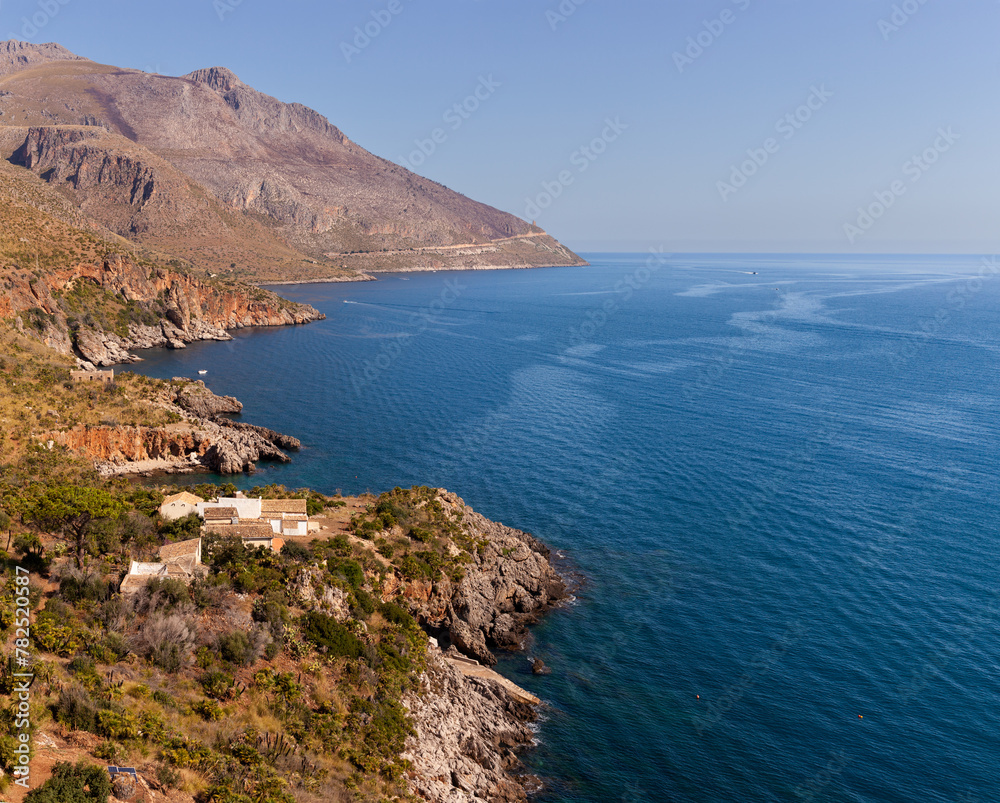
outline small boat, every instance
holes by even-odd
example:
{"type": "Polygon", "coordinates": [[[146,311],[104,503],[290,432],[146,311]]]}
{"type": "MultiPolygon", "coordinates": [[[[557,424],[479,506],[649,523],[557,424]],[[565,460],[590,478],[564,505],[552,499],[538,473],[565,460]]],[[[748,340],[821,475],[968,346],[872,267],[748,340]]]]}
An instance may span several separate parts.
{"type": "Polygon", "coordinates": [[[198,372],[200,376],[201,375],[207,374],[207,370],[199,370],[198,372]]]}

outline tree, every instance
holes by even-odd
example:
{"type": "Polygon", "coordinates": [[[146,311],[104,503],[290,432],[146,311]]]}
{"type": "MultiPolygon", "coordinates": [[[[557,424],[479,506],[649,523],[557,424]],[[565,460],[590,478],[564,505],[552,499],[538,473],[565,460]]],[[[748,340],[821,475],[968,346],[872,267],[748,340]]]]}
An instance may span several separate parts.
{"type": "Polygon", "coordinates": [[[95,520],[117,516],[124,507],[107,491],[98,488],[61,485],[49,488],[34,502],[29,511],[28,518],[46,529],[57,529],[72,542],[77,568],[82,569],[87,537],[95,520]]]}

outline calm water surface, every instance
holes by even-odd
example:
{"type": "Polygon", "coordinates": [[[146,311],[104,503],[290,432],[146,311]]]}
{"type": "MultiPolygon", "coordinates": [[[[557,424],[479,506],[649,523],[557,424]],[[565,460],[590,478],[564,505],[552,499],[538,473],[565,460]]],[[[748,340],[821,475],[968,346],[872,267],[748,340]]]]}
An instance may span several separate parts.
{"type": "Polygon", "coordinates": [[[421,484],[449,487],[485,515],[536,533],[587,578],[575,601],[537,626],[529,652],[552,666],[552,675],[533,678],[524,655],[505,657],[500,668],[549,702],[527,764],[550,783],[541,801],[1000,801],[1000,655],[997,464],[1000,405],[1000,275],[972,257],[818,257],[593,255],[591,268],[391,275],[375,283],[281,287],[282,295],[317,305],[329,318],[309,326],[241,332],[232,342],[148,353],[139,370],[154,376],[198,375],[216,392],[240,397],[248,420],[300,437],[305,446],[292,462],[240,480],[243,487],[269,482],[347,493],[421,484]]]}

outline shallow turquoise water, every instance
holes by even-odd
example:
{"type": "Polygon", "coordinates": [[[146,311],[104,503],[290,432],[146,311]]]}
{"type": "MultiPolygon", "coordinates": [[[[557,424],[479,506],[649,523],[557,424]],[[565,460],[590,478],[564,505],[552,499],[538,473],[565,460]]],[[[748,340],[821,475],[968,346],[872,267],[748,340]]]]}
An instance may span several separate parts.
{"type": "Polygon", "coordinates": [[[536,627],[529,654],[546,660],[554,674],[533,678],[523,655],[505,657],[502,669],[549,702],[528,767],[550,782],[544,801],[1000,801],[1000,639],[997,548],[1000,275],[972,257],[822,257],[593,255],[591,268],[391,275],[376,283],[282,287],[282,294],[320,307],[329,318],[308,326],[240,333],[230,344],[197,344],[182,352],[150,351],[139,369],[154,376],[198,375],[215,391],[240,397],[248,420],[298,436],[306,446],[290,465],[265,468],[242,486],[271,482],[349,492],[422,484],[449,487],[486,515],[536,533],[586,578],[574,601],[536,627]]]}

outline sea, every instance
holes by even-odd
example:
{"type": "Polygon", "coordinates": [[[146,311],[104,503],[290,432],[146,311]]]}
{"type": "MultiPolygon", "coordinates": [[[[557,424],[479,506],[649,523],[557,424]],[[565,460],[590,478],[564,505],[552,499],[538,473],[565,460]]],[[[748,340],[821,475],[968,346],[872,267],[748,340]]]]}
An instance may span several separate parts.
{"type": "Polygon", "coordinates": [[[545,700],[525,769],[546,781],[537,803],[624,801],[873,801],[977,803],[1000,802],[1000,262],[980,256],[687,254],[589,254],[590,267],[382,275],[377,282],[275,287],[284,297],[316,305],[328,318],[305,326],[237,331],[233,341],[146,352],[135,370],[155,377],[201,377],[212,390],[244,401],[243,419],[296,436],[304,444],[293,460],[235,480],[240,487],[271,483],[349,494],[417,485],[447,487],[488,517],[531,532],[550,546],[575,585],[574,597],[537,624],[524,652],[502,656],[498,669],[545,700]],[[532,658],[542,658],[552,674],[531,675],[532,658]]]}

